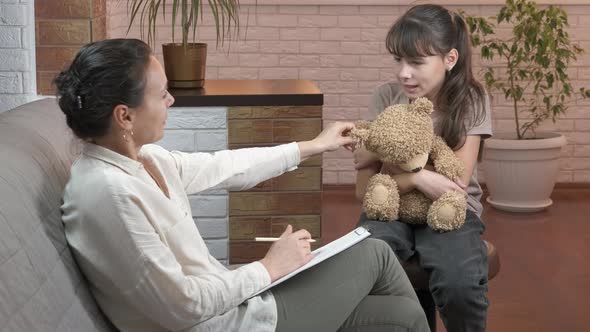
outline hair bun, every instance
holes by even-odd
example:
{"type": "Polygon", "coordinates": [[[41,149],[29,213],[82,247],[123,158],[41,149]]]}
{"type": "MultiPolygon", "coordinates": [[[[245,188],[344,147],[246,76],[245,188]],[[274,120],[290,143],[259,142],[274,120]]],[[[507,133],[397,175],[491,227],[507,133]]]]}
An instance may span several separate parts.
{"type": "Polygon", "coordinates": [[[54,80],[54,83],[57,89],[57,95],[61,109],[67,115],[71,115],[80,108],[77,98],[79,96],[80,90],[81,81],[79,77],[69,69],[60,72],[54,80]]]}

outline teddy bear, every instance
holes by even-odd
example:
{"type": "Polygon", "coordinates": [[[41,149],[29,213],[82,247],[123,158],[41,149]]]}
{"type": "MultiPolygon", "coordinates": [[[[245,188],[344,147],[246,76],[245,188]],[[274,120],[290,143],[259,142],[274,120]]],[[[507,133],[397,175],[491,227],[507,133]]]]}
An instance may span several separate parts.
{"type": "MultiPolygon", "coordinates": [[[[460,178],[464,171],[464,166],[441,137],[434,134],[433,123],[430,115],[433,111],[433,104],[426,98],[422,97],[409,104],[399,104],[388,107],[373,121],[360,121],[350,133],[357,143],[363,145],[368,150],[376,154],[386,167],[393,165],[406,172],[418,172],[431,160],[435,171],[454,181],[460,178]]],[[[400,221],[412,224],[427,224],[433,229],[440,232],[450,231],[460,228],[464,223],[466,211],[466,198],[462,192],[447,192],[434,202],[416,189],[400,195],[396,182],[392,176],[379,172],[369,179],[363,202],[363,208],[369,218],[384,221],[400,221]]]]}

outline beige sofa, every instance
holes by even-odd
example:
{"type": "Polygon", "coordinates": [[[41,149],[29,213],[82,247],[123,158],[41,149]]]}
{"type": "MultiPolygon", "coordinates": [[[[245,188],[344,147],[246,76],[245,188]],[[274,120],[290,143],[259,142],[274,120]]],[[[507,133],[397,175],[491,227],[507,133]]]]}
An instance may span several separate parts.
{"type": "Polygon", "coordinates": [[[98,309],[66,243],[60,213],[61,197],[64,186],[68,178],[70,165],[79,147],[65,123],[65,119],[58,107],[55,99],[48,98],[30,103],[0,114],[0,331],[12,332],[55,331],[110,331],[114,330],[98,309]]]}

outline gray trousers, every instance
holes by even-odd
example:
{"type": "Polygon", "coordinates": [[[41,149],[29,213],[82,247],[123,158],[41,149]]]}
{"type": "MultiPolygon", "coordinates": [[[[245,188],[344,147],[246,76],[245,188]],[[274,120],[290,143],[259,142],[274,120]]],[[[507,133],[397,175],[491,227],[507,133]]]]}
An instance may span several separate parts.
{"type": "Polygon", "coordinates": [[[367,226],[372,233],[371,237],[382,239],[390,245],[400,259],[405,261],[416,254],[423,269],[430,273],[429,288],[435,304],[447,331],[451,332],[474,331],[486,331],[486,325],[488,302],[487,295],[487,278],[488,272],[487,249],[483,241],[480,237],[486,227],[474,212],[467,211],[465,224],[459,229],[451,232],[441,233],[436,232],[426,225],[411,225],[399,222],[382,222],[367,219],[366,215],[362,214],[359,224],[367,226]]]}
{"type": "Polygon", "coordinates": [[[277,332],[292,331],[320,332],[343,331],[429,331],[427,320],[414,291],[404,271],[392,250],[385,242],[373,239],[366,239],[356,245],[271,289],[276,301],[278,314],[277,332]]]}

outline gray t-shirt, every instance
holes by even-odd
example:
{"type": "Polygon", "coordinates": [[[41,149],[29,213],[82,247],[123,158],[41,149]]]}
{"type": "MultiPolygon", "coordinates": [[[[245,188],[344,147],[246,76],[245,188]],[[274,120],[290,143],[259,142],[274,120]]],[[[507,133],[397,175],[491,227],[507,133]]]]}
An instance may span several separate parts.
{"type": "MultiPolygon", "coordinates": [[[[366,120],[372,120],[387,107],[396,104],[405,104],[409,103],[409,98],[403,92],[398,83],[394,82],[389,82],[378,87],[375,91],[371,99],[366,120]]],[[[480,124],[472,126],[470,119],[466,119],[466,129],[467,135],[480,135],[482,140],[482,145],[484,139],[489,138],[492,134],[491,110],[489,100],[486,95],[485,105],[484,118],[480,124]]],[[[467,200],[468,208],[473,211],[480,217],[484,206],[480,202],[482,195],[482,190],[477,180],[477,168],[475,168],[467,188],[468,198],[467,200]]],[[[436,110],[431,114],[436,134],[440,135],[437,124],[440,118],[440,114],[436,110]]]]}

